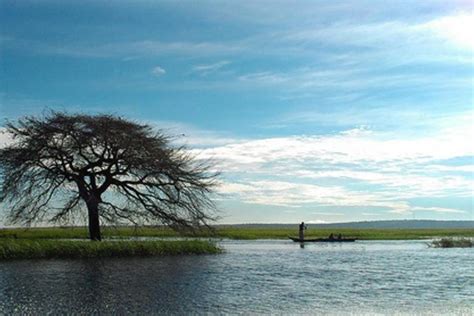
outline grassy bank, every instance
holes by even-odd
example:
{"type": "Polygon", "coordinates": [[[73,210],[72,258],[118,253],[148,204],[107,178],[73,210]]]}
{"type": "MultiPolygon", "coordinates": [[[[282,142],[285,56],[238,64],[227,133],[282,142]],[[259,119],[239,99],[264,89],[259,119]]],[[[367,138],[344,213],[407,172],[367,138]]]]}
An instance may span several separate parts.
{"type": "Polygon", "coordinates": [[[208,241],[193,240],[185,241],[105,241],[101,242],[79,241],[50,240],[42,239],[18,239],[4,238],[0,240],[0,260],[25,259],[49,259],[56,258],[61,259],[121,257],[140,257],[170,255],[197,254],[215,254],[222,251],[213,243],[208,241]]]}
{"type": "MultiPolygon", "coordinates": [[[[352,237],[364,240],[388,240],[421,239],[457,237],[474,237],[474,229],[360,229],[334,228],[332,229],[308,229],[305,236],[319,238],[326,237],[332,233],[336,234],[340,233],[347,237],[352,237]]],[[[284,228],[265,228],[222,226],[217,227],[214,233],[204,232],[193,236],[187,235],[183,235],[186,237],[210,237],[236,239],[286,239],[288,235],[296,236],[298,233],[296,224],[294,229],[284,228]]],[[[87,229],[83,227],[70,227],[66,228],[44,228],[18,229],[0,229],[0,238],[37,239],[82,239],[87,238],[87,229]]],[[[179,236],[176,232],[164,227],[144,227],[136,229],[132,227],[125,227],[115,228],[107,227],[103,229],[103,236],[106,238],[153,237],[175,237],[179,236]]]]}
{"type": "Polygon", "coordinates": [[[438,240],[434,240],[430,245],[431,247],[438,248],[467,248],[474,247],[474,242],[472,239],[466,238],[443,238],[438,240]]]}
{"type": "MultiPolygon", "coordinates": [[[[304,235],[308,238],[321,238],[328,237],[331,233],[336,234],[340,233],[346,237],[351,237],[363,240],[393,240],[416,239],[426,239],[436,237],[474,237],[474,229],[374,229],[333,228],[329,229],[307,229],[304,235]]],[[[217,235],[227,238],[236,239],[285,239],[289,236],[298,236],[298,231],[296,226],[295,229],[268,229],[246,228],[239,228],[227,227],[217,230],[217,235]]]]}

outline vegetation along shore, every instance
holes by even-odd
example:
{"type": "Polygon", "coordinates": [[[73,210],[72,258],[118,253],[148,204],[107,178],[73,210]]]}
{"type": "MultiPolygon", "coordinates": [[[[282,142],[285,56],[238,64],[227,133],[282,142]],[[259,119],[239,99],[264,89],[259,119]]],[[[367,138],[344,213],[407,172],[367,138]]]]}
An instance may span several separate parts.
{"type": "MultiPolygon", "coordinates": [[[[211,231],[203,231],[195,233],[180,234],[166,227],[103,227],[103,234],[105,239],[110,238],[153,237],[165,238],[170,237],[206,237],[250,240],[253,239],[285,239],[298,233],[297,227],[274,227],[270,226],[260,227],[245,227],[239,226],[227,225],[225,226],[217,226],[211,231]]],[[[332,233],[341,233],[343,236],[356,238],[362,240],[390,240],[427,239],[449,237],[474,237],[474,228],[404,229],[370,229],[348,228],[310,228],[306,232],[306,237],[322,238],[326,237],[332,233]]],[[[10,228],[0,229],[0,238],[37,239],[86,239],[88,236],[88,231],[86,227],[50,227],[48,228],[10,228]]]]}
{"type": "Polygon", "coordinates": [[[158,241],[114,241],[92,242],[84,240],[59,240],[37,239],[22,239],[2,238],[0,241],[0,260],[23,259],[69,259],[92,258],[123,257],[142,257],[172,255],[187,255],[216,254],[223,251],[212,242],[200,240],[158,241]]]}
{"type": "MultiPolygon", "coordinates": [[[[258,239],[284,239],[297,233],[296,229],[288,227],[257,226],[253,227],[225,225],[216,227],[211,231],[203,231],[196,233],[180,234],[166,227],[103,227],[104,242],[88,242],[88,227],[63,227],[21,228],[8,228],[0,229],[0,260],[18,259],[79,258],[130,257],[201,254],[216,254],[223,251],[213,241],[192,239],[198,237],[222,239],[222,238],[247,240],[258,239]],[[163,240],[132,240],[136,237],[148,237],[163,238],[163,240]],[[187,240],[173,240],[177,237],[191,238],[187,240]]],[[[434,239],[430,246],[439,248],[454,247],[472,247],[472,239],[474,235],[474,229],[466,228],[422,229],[371,229],[349,228],[309,228],[306,233],[306,237],[323,238],[332,233],[340,233],[344,236],[365,240],[377,240],[434,239]]]]}
{"type": "Polygon", "coordinates": [[[470,248],[474,247],[474,241],[473,239],[465,238],[443,238],[441,239],[432,241],[429,245],[430,247],[439,248],[470,248]]]}

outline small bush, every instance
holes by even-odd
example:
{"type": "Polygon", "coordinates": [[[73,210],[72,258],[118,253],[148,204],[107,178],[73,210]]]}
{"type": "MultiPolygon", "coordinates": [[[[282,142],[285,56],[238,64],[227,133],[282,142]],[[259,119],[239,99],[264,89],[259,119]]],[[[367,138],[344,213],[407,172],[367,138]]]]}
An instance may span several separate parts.
{"type": "Polygon", "coordinates": [[[459,248],[465,248],[474,247],[474,243],[472,239],[466,238],[456,238],[458,239],[452,238],[442,238],[442,239],[431,241],[433,242],[429,245],[432,247],[437,248],[452,248],[456,247],[459,248]]]}

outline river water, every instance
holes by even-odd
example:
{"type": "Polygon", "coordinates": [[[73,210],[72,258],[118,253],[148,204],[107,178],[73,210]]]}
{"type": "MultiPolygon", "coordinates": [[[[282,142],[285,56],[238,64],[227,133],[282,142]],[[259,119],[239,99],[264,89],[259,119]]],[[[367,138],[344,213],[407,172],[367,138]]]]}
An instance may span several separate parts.
{"type": "Polygon", "coordinates": [[[227,251],[221,255],[93,260],[52,260],[0,262],[0,314],[92,314],[199,314],[253,314],[390,315],[439,315],[474,315],[474,249],[431,249],[422,241],[359,241],[355,243],[335,244],[308,244],[302,249],[299,244],[281,240],[260,241],[222,241],[218,243],[227,251]]]}

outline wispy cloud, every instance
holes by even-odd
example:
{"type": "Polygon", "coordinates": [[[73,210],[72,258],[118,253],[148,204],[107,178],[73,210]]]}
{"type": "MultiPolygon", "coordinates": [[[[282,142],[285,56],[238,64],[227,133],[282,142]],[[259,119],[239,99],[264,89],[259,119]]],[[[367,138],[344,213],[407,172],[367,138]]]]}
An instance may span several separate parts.
{"type": "Polygon", "coordinates": [[[217,71],[230,64],[232,62],[228,61],[224,60],[225,61],[220,61],[215,63],[209,64],[203,64],[192,67],[193,72],[199,73],[200,74],[204,76],[217,71]]]}
{"type": "Polygon", "coordinates": [[[288,74],[275,73],[273,72],[268,71],[264,72],[259,72],[242,75],[238,77],[238,79],[245,82],[249,82],[252,84],[258,84],[267,85],[280,84],[288,82],[294,77],[288,74]]]}
{"type": "Polygon", "coordinates": [[[265,205],[283,206],[293,208],[297,208],[305,204],[315,203],[322,204],[345,203],[341,201],[336,202],[336,199],[346,196],[345,202],[347,199],[347,191],[340,187],[325,187],[316,185],[304,184],[300,184],[291,182],[264,180],[259,180],[255,181],[249,181],[244,184],[240,183],[223,183],[218,190],[222,194],[228,194],[236,196],[246,203],[265,205]]]}
{"type": "MultiPolygon", "coordinates": [[[[0,36],[0,42],[8,64],[3,73],[11,94],[0,94],[1,114],[13,119],[25,114],[39,114],[45,105],[64,110],[79,110],[76,98],[79,87],[86,112],[119,111],[121,115],[145,118],[175,137],[174,144],[190,146],[192,155],[216,161],[216,169],[222,171],[221,200],[235,210],[243,202],[251,210],[268,208],[310,214],[316,219],[333,214],[372,216],[383,213],[392,218],[420,212],[439,218],[454,216],[465,218],[472,194],[474,166],[472,92],[473,21],[472,4],[464,1],[419,1],[407,9],[405,1],[376,2],[368,0],[320,2],[250,2],[203,2],[193,7],[171,2],[138,1],[131,7],[129,2],[102,3],[92,12],[89,3],[72,2],[58,10],[52,10],[60,1],[48,2],[46,10],[6,5],[7,26],[0,36]],[[147,111],[140,113],[128,101],[142,102],[147,111]],[[25,13],[31,14],[31,25],[22,24],[25,13]],[[99,101],[94,97],[100,89],[107,98],[99,101]],[[55,102],[35,102],[35,98],[54,98],[55,102]],[[73,22],[63,19],[70,12],[76,17],[73,22]],[[16,100],[12,97],[28,91],[27,97],[16,100]],[[462,164],[447,163],[460,159],[462,164]]],[[[0,135],[0,144],[9,141],[0,135]]],[[[40,8],[45,4],[38,3],[33,7],[40,8]]]]}
{"type": "Polygon", "coordinates": [[[204,56],[224,54],[238,51],[242,49],[237,43],[212,42],[172,41],[146,40],[122,42],[94,43],[66,43],[64,42],[59,45],[32,40],[14,39],[10,39],[7,44],[12,48],[20,49],[28,52],[50,55],[59,55],[80,58],[119,58],[128,60],[132,60],[141,57],[162,56],[167,55],[198,56],[204,56]]]}
{"type": "Polygon", "coordinates": [[[368,93],[368,91],[394,89],[403,89],[407,91],[411,91],[415,88],[423,89],[429,86],[440,90],[447,89],[467,89],[471,84],[471,78],[468,74],[461,75],[458,78],[446,80],[445,74],[441,73],[427,75],[423,73],[379,73],[374,69],[372,64],[353,68],[326,66],[320,66],[296,68],[285,72],[266,71],[249,73],[238,76],[239,82],[249,84],[249,86],[255,88],[260,87],[273,87],[281,89],[286,92],[278,94],[283,98],[296,99],[304,97],[314,99],[320,95],[325,95],[325,98],[332,97],[335,102],[334,96],[341,98],[340,93],[344,94],[344,98],[363,95],[368,93]],[[321,67],[329,68],[322,71],[321,67]],[[352,94],[347,97],[346,93],[352,94]]]}
{"type": "MultiPolygon", "coordinates": [[[[104,58],[108,57],[135,58],[142,56],[159,56],[172,54],[201,56],[232,56],[244,52],[249,56],[269,55],[274,56],[297,56],[301,58],[317,55],[320,60],[344,66],[359,66],[372,63],[376,59],[379,66],[392,66],[417,62],[435,61],[452,62],[468,64],[471,62],[470,54],[472,50],[473,24],[472,12],[467,11],[446,15],[436,16],[429,19],[408,21],[387,17],[380,21],[361,20],[356,22],[341,16],[331,23],[321,23],[321,16],[317,19],[313,17],[305,22],[294,23],[294,19],[279,21],[278,27],[266,28],[260,25],[261,31],[222,40],[194,40],[166,41],[151,37],[146,39],[134,39],[127,41],[77,42],[79,41],[58,43],[29,40],[17,38],[7,34],[3,36],[5,45],[31,52],[89,58],[104,58]],[[332,50],[339,47],[346,48],[338,53],[332,50]],[[417,53],[413,54],[415,47],[417,53]]],[[[229,62],[225,60],[212,64],[197,65],[199,71],[214,67],[222,67],[229,62]]],[[[298,13],[307,16],[304,11],[298,13]]],[[[272,18],[270,23],[277,23],[272,18]]],[[[323,10],[319,15],[324,15],[323,10]]]]}
{"type": "Polygon", "coordinates": [[[381,105],[372,107],[340,107],[324,110],[319,109],[316,105],[312,106],[308,106],[309,110],[294,111],[286,113],[268,122],[268,128],[273,128],[273,126],[298,126],[302,124],[313,125],[335,128],[337,130],[355,126],[358,126],[358,132],[362,131],[360,127],[366,127],[370,130],[373,129],[382,132],[386,132],[392,135],[399,134],[398,138],[407,137],[414,134],[439,135],[439,129],[447,130],[462,129],[467,132],[466,137],[473,134],[474,131],[469,132],[474,118],[474,111],[471,109],[463,109],[464,105],[458,110],[453,110],[448,114],[444,111],[444,107],[429,103],[425,105],[420,104],[416,107],[410,106],[411,102],[406,104],[398,102],[384,106],[381,105]],[[381,116],[385,119],[380,120],[381,116]]]}

